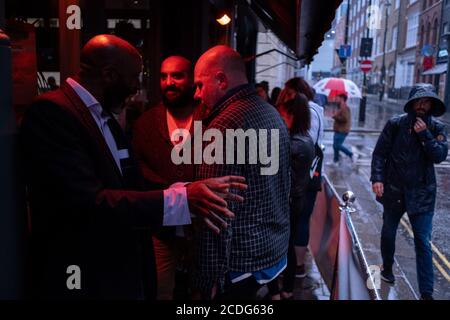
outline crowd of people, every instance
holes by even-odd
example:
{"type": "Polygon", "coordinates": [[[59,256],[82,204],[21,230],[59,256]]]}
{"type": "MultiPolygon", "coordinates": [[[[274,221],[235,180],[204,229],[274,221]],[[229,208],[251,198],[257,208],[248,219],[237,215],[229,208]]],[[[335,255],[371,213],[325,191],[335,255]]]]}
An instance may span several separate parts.
{"type": "MultiPolygon", "coordinates": [[[[109,35],[99,35],[90,40],[81,51],[81,70],[52,91],[40,96],[26,112],[21,129],[21,143],[26,169],[29,205],[31,214],[31,297],[43,299],[201,299],[210,300],[255,299],[260,288],[267,284],[270,300],[293,299],[295,278],[306,276],[305,260],[309,238],[309,223],[321,182],[323,161],[324,101],[304,79],[297,77],[287,81],[284,88],[274,88],[269,96],[267,83],[249,84],[243,59],[234,49],[219,45],[208,50],[194,63],[181,56],[170,56],[163,61],[160,68],[161,102],[145,111],[134,124],[130,141],[117,121],[127,99],[138,90],[142,59],[134,47],[120,38],[109,35]],[[199,162],[176,164],[172,161],[173,148],[190,142],[175,131],[194,134],[196,121],[201,121],[202,129],[224,133],[228,130],[277,130],[277,148],[268,151],[278,153],[278,172],[268,175],[261,174],[262,163],[249,161],[239,164],[199,162]],[[78,286],[68,286],[68,267],[75,265],[81,270],[78,286]]],[[[446,135],[440,125],[428,121],[433,129],[420,135],[426,148],[421,159],[429,169],[446,155],[446,135]]],[[[374,190],[380,198],[386,188],[395,186],[386,180],[384,165],[391,149],[389,126],[384,132],[375,152],[373,174],[374,190]]],[[[336,99],[340,110],[335,114],[334,161],[338,163],[340,150],[353,160],[353,153],[342,145],[350,127],[346,93],[342,93],[336,99]]],[[[382,249],[386,266],[384,275],[389,279],[393,253],[392,240],[402,212],[399,207],[392,223],[383,228],[382,249]]],[[[420,219],[416,228],[428,227],[422,239],[428,239],[431,219],[420,219]]],[[[215,148],[215,152],[234,156],[240,151],[215,148]]],[[[214,139],[203,139],[203,149],[211,148],[214,139]]],[[[419,273],[429,284],[428,269],[419,273]]],[[[252,145],[244,151],[246,160],[250,159],[252,145]]],[[[390,166],[400,165],[403,158],[399,155],[398,162],[388,162],[390,166]]],[[[423,292],[431,296],[428,283],[423,292]]],[[[430,268],[428,259],[420,268],[430,268]]],[[[432,216],[430,199],[430,204],[425,211],[432,216]]],[[[420,124],[416,132],[427,130],[420,124]]],[[[433,108],[435,100],[430,100],[429,110],[433,108]]],[[[390,174],[401,174],[389,168],[390,174]]]]}

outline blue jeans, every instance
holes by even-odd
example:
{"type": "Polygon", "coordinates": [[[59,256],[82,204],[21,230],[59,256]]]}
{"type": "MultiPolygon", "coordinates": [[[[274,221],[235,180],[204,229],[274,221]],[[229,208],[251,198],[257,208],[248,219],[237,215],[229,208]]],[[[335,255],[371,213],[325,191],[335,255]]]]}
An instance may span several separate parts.
{"type": "Polygon", "coordinates": [[[348,156],[351,157],[353,156],[353,153],[347,148],[343,145],[344,142],[348,134],[349,133],[345,133],[335,132],[334,135],[333,145],[334,153],[334,162],[338,162],[340,157],[339,152],[340,151],[341,151],[348,156]]]}
{"type": "MultiPolygon", "coordinates": [[[[409,219],[413,230],[416,258],[416,265],[419,288],[421,295],[433,295],[434,280],[431,245],[430,243],[431,237],[433,212],[428,213],[408,214],[409,219]]],[[[381,251],[384,267],[388,268],[392,268],[394,262],[395,242],[396,234],[399,222],[404,213],[402,210],[394,210],[385,206],[383,216],[383,224],[381,238],[381,251]]]]}

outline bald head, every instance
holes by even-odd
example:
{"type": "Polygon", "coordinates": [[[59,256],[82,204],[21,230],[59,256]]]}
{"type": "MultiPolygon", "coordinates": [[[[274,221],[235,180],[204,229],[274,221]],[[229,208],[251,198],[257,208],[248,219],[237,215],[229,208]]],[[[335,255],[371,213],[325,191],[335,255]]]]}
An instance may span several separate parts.
{"type": "Polygon", "coordinates": [[[195,67],[194,75],[197,86],[196,98],[201,99],[203,103],[209,107],[213,107],[214,104],[231,89],[240,85],[248,83],[244,61],[240,55],[234,50],[228,46],[220,45],[212,48],[204,53],[199,59],[195,67]]]}
{"type": "Polygon", "coordinates": [[[142,70],[142,58],[138,51],[128,42],[118,37],[111,35],[98,35],[89,40],[83,48],[81,52],[81,69],[79,75],[79,79],[82,85],[90,91],[100,102],[104,108],[109,108],[112,112],[119,113],[123,107],[125,100],[136,93],[139,88],[140,82],[139,77],[142,70]]]}
{"type": "Polygon", "coordinates": [[[242,81],[246,81],[246,71],[244,62],[241,56],[233,49],[227,46],[220,45],[212,48],[205,52],[199,59],[197,63],[196,67],[218,71],[222,71],[230,77],[237,78],[241,78],[242,81]]]}
{"type": "Polygon", "coordinates": [[[89,40],[83,48],[81,52],[81,71],[87,73],[95,72],[107,66],[114,66],[122,69],[128,63],[133,62],[141,63],[141,57],[138,51],[128,42],[118,37],[111,35],[98,35],[89,40]]]}

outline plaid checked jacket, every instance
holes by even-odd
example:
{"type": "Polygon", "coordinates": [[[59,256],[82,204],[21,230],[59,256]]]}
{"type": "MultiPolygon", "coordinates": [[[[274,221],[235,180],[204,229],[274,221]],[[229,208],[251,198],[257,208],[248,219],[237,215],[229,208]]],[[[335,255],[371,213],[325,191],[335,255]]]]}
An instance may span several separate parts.
{"type": "Polygon", "coordinates": [[[216,284],[221,292],[224,286],[226,271],[252,272],[261,270],[272,266],[279,262],[287,252],[289,235],[290,150],[290,139],[284,122],[274,107],[262,100],[257,94],[253,86],[248,85],[243,87],[229,97],[222,103],[214,108],[210,115],[203,121],[204,129],[214,128],[220,130],[224,137],[223,142],[224,146],[223,153],[224,164],[215,164],[209,165],[204,163],[196,167],[196,180],[229,175],[237,175],[244,176],[248,185],[248,190],[238,192],[245,198],[243,203],[229,202],[229,209],[235,213],[235,220],[226,219],[230,226],[217,235],[204,226],[200,226],[200,230],[196,233],[197,241],[197,257],[196,284],[200,290],[206,297],[210,297],[212,287],[216,284]],[[247,138],[245,152],[246,164],[236,164],[236,155],[243,150],[234,150],[235,164],[226,164],[226,129],[255,129],[258,135],[259,129],[266,129],[268,142],[264,149],[267,154],[271,155],[271,129],[279,129],[279,168],[277,173],[273,175],[261,175],[260,169],[270,165],[261,165],[259,157],[256,164],[249,164],[249,148],[258,148],[257,144],[250,145],[247,138]]]}

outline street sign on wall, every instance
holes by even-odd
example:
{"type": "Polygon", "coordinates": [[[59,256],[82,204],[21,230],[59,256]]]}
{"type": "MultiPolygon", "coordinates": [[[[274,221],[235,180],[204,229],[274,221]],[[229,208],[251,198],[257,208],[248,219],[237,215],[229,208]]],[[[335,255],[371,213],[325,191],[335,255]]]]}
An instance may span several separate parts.
{"type": "Polygon", "coordinates": [[[341,58],[345,58],[350,57],[352,53],[352,49],[351,45],[345,44],[343,45],[341,45],[339,51],[339,57],[341,58]]]}
{"type": "Polygon", "coordinates": [[[360,62],[360,67],[362,71],[362,72],[366,73],[370,71],[372,68],[372,61],[370,60],[364,60],[360,62]]]}
{"type": "Polygon", "coordinates": [[[427,44],[423,46],[421,50],[421,54],[425,57],[432,57],[434,54],[434,47],[431,45],[427,44]]]}

